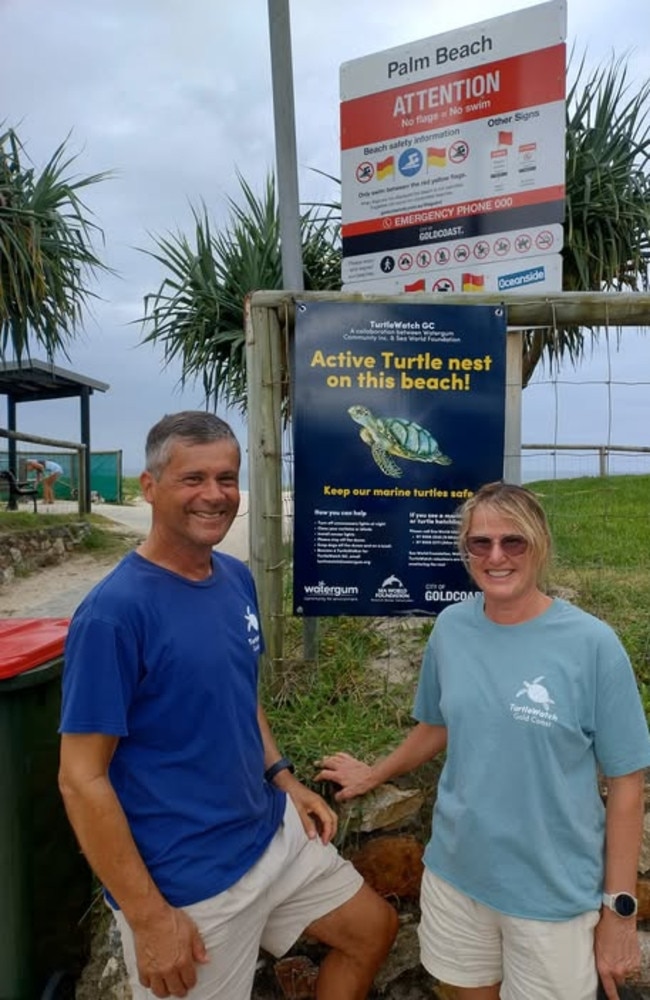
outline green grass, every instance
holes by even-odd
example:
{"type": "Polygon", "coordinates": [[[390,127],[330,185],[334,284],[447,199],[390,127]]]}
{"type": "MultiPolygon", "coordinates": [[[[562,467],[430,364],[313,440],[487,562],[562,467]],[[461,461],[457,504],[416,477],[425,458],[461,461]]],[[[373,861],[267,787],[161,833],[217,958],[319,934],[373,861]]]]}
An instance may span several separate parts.
{"type": "MultiPolygon", "coordinates": [[[[418,622],[417,634],[404,637],[399,659],[404,661],[407,643],[409,666],[406,679],[390,684],[387,678],[392,653],[390,639],[380,619],[338,617],[319,620],[319,655],[317,663],[306,663],[300,658],[301,622],[289,618],[286,640],[287,662],[281,680],[265,681],[265,700],[273,731],[281,730],[284,750],[292,752],[302,774],[312,773],[314,761],[327,750],[344,749],[355,755],[370,759],[399,742],[406,726],[410,725],[410,710],[419,660],[431,623],[418,622]]],[[[395,622],[395,636],[403,623],[395,622]]]]}
{"type": "Polygon", "coordinates": [[[551,583],[569,590],[569,599],[586,610],[604,619],[615,629],[626,648],[640,684],[650,684],[650,626],[647,611],[650,605],[650,476],[646,475],[603,478],[586,478],[537,482],[529,485],[540,497],[548,514],[555,545],[555,563],[551,583]]]}
{"type": "Polygon", "coordinates": [[[141,497],[139,477],[135,476],[131,477],[123,477],[122,482],[122,499],[124,504],[129,504],[141,497]]]}
{"type": "Polygon", "coordinates": [[[603,478],[583,478],[567,480],[542,481],[530,484],[545,506],[553,534],[559,566],[619,570],[641,568],[640,557],[645,553],[646,565],[650,551],[650,475],[628,476],[603,478]]]}

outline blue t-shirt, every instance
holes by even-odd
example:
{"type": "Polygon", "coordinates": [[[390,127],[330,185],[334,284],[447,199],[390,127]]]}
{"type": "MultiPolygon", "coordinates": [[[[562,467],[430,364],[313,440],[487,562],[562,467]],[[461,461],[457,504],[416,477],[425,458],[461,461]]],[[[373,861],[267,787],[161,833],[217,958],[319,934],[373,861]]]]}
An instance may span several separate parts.
{"type": "Polygon", "coordinates": [[[110,780],[126,814],[135,842],[156,885],[172,905],[183,906],[211,897],[235,883],[260,857],[282,821],[285,795],[263,780],[264,756],[257,718],[257,665],[262,643],[254,585],[248,569],[239,561],[222,553],[213,553],[213,575],[204,581],[190,581],[131,552],[85,599],[72,619],[65,650],[61,733],[106,733],[120,737],[110,768],[110,780]]]}
{"type": "Polygon", "coordinates": [[[498,625],[485,616],[481,595],[443,610],[426,646],[414,710],[417,721],[448,727],[448,749],[435,803],[431,839],[425,851],[425,862],[431,870],[469,896],[506,914],[540,920],[565,920],[601,906],[604,855],[604,810],[597,784],[598,768],[608,777],[622,776],[650,765],[650,740],[632,669],[622,646],[611,627],[559,598],[540,616],[515,626],[498,625]]]}

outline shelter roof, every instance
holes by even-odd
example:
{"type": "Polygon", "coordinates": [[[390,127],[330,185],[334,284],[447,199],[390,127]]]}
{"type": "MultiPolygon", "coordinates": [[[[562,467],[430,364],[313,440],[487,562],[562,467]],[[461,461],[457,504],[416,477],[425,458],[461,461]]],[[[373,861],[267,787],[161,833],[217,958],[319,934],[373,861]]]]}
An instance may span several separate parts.
{"type": "Polygon", "coordinates": [[[43,361],[31,360],[27,362],[0,362],[0,394],[10,396],[15,402],[38,401],[78,396],[86,391],[90,394],[96,391],[105,392],[110,388],[108,384],[43,361]]]}

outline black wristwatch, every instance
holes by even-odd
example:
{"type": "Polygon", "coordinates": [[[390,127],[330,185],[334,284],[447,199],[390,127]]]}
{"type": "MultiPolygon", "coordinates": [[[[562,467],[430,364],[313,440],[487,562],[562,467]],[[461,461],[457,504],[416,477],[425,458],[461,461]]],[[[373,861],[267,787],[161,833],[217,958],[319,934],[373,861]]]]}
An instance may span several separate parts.
{"type": "Polygon", "coordinates": [[[603,893],[602,899],[604,905],[610,909],[619,916],[625,918],[630,918],[636,916],[638,909],[638,901],[633,895],[625,891],[614,893],[603,893]]]}
{"type": "Polygon", "coordinates": [[[275,776],[283,770],[288,770],[293,774],[295,770],[294,764],[286,757],[282,757],[268,768],[264,773],[264,778],[269,784],[275,776]]]}

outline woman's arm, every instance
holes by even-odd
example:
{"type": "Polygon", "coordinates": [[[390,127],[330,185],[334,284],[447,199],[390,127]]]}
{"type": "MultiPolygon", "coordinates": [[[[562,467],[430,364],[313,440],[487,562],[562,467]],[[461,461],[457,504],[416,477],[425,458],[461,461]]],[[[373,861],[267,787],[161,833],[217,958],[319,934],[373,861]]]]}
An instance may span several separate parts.
{"type": "Polygon", "coordinates": [[[402,743],[391,754],[372,765],[368,765],[346,753],[341,752],[322,758],[317,764],[321,769],[314,780],[321,781],[331,781],[340,785],[342,790],[335,794],[336,800],[343,801],[365,794],[379,785],[397,776],[410,772],[445,749],[447,742],[447,727],[418,723],[402,743]]]}
{"type": "MultiPolygon", "coordinates": [[[[644,798],[644,771],[638,771],[627,775],[607,779],[606,828],[604,890],[609,894],[624,891],[636,896],[637,873],[643,826],[644,798]]],[[[624,979],[639,968],[640,956],[635,917],[620,917],[604,905],[595,934],[595,950],[597,966],[606,996],[611,1000],[618,999],[617,984],[622,984],[624,979]]]]}

